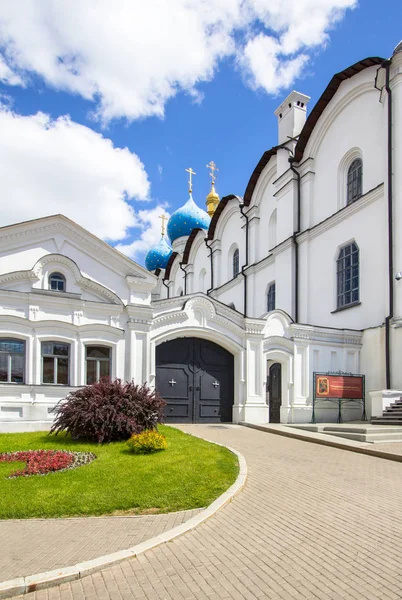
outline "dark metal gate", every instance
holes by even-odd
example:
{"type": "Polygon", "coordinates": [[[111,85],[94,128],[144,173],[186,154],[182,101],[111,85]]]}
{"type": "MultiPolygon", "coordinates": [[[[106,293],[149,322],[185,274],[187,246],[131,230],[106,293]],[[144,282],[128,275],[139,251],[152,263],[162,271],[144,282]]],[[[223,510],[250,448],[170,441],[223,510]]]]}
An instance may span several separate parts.
{"type": "Polygon", "coordinates": [[[281,363],[275,363],[270,366],[269,372],[269,422],[274,423],[280,423],[280,419],[281,395],[281,363]]]}
{"type": "Polygon", "coordinates": [[[156,388],[167,403],[165,410],[167,421],[178,422],[232,422],[234,360],[232,355],[221,347],[207,340],[196,338],[180,338],[175,340],[163,343],[156,348],[156,388]]]}

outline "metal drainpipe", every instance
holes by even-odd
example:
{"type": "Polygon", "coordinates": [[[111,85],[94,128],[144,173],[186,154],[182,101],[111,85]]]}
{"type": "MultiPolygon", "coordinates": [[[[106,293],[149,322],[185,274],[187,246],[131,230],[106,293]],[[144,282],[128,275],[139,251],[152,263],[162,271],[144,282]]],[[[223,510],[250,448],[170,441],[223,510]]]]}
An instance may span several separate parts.
{"type": "Polygon", "coordinates": [[[180,268],[184,273],[184,295],[187,295],[187,273],[185,269],[184,269],[182,265],[184,263],[180,262],[179,264],[180,268]]]}
{"type": "Polygon", "coordinates": [[[393,187],[392,174],[393,170],[392,153],[392,91],[389,84],[390,80],[390,71],[391,59],[384,61],[381,66],[385,68],[386,72],[386,79],[385,88],[387,92],[388,99],[387,130],[388,135],[387,154],[387,176],[388,198],[387,207],[388,205],[388,262],[389,298],[389,313],[385,320],[385,348],[386,370],[386,385],[387,389],[391,389],[391,351],[390,328],[390,322],[393,317],[394,311],[394,283],[393,246],[393,187]]]}
{"type": "Polygon", "coordinates": [[[164,282],[167,280],[163,279],[162,280],[163,285],[167,288],[167,299],[171,298],[170,297],[170,289],[168,285],[164,282]]]}
{"type": "Polygon", "coordinates": [[[207,247],[210,251],[211,272],[211,286],[207,291],[207,296],[213,289],[214,283],[214,279],[213,274],[214,276],[213,265],[213,252],[211,246],[208,245],[208,241],[206,237],[205,240],[204,240],[207,247]]]}
{"type": "Polygon", "coordinates": [[[244,278],[244,309],[243,313],[244,317],[247,317],[247,276],[244,270],[247,268],[249,259],[249,219],[248,215],[244,211],[244,204],[240,204],[240,210],[241,214],[245,217],[246,221],[246,262],[241,268],[241,272],[244,278]]]}
{"type": "Polygon", "coordinates": [[[301,177],[299,173],[294,166],[294,162],[295,158],[293,156],[289,158],[290,168],[296,175],[297,179],[297,228],[292,237],[295,250],[295,322],[297,323],[299,319],[299,249],[297,239],[297,234],[300,233],[301,221],[301,177]]]}

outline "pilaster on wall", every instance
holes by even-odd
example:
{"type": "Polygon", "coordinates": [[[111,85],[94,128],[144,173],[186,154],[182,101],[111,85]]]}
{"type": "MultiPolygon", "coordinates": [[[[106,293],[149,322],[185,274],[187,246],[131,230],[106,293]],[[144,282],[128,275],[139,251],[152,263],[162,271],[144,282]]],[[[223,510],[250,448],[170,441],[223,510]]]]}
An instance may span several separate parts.
{"type": "Polygon", "coordinates": [[[150,307],[144,308],[142,312],[139,312],[137,307],[127,307],[129,316],[126,333],[126,377],[127,381],[133,380],[139,384],[149,382],[151,368],[150,347],[150,331],[152,320],[152,310],[150,307]]]}
{"type": "Polygon", "coordinates": [[[246,380],[246,400],[243,411],[244,421],[252,423],[261,423],[268,422],[268,407],[266,403],[264,384],[266,376],[264,368],[263,351],[263,330],[265,322],[258,320],[246,319],[246,371],[247,375],[246,380]]]}

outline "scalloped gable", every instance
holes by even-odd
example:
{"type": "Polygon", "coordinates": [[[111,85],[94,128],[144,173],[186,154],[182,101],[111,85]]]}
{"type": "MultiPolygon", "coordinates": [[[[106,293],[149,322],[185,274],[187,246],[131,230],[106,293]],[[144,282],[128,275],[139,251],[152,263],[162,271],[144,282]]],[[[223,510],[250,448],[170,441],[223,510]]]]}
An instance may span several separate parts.
{"type": "MultiPolygon", "coordinates": [[[[41,285],[44,276],[43,273],[50,269],[52,271],[56,270],[63,271],[69,275],[74,284],[73,294],[84,292],[91,299],[114,304],[123,304],[118,295],[105,286],[83,275],[81,271],[75,262],[66,256],[59,254],[47,254],[35,263],[31,270],[23,270],[0,274],[0,289],[19,291],[29,291],[33,293],[42,293],[51,291],[41,285]],[[29,289],[24,290],[24,284],[29,283],[29,289]]],[[[51,292],[61,298],[63,298],[63,294],[51,292]]],[[[71,293],[64,296],[71,297],[71,293]]]]}

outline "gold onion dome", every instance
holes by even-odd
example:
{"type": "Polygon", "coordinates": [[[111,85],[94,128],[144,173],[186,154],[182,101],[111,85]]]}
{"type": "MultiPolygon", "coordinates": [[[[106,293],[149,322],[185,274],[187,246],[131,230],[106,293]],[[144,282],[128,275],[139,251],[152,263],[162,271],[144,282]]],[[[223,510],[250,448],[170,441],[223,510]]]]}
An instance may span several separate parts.
{"type": "Polygon", "coordinates": [[[209,193],[206,198],[207,214],[212,218],[213,215],[219,203],[220,199],[220,198],[215,189],[214,183],[213,182],[211,186],[211,190],[209,193]]]}
{"type": "Polygon", "coordinates": [[[218,169],[213,161],[209,161],[211,162],[206,167],[211,170],[210,175],[212,180],[211,185],[211,189],[209,193],[206,198],[207,212],[211,219],[215,212],[220,200],[219,196],[215,189],[215,180],[216,178],[215,171],[218,171],[218,169]]]}

